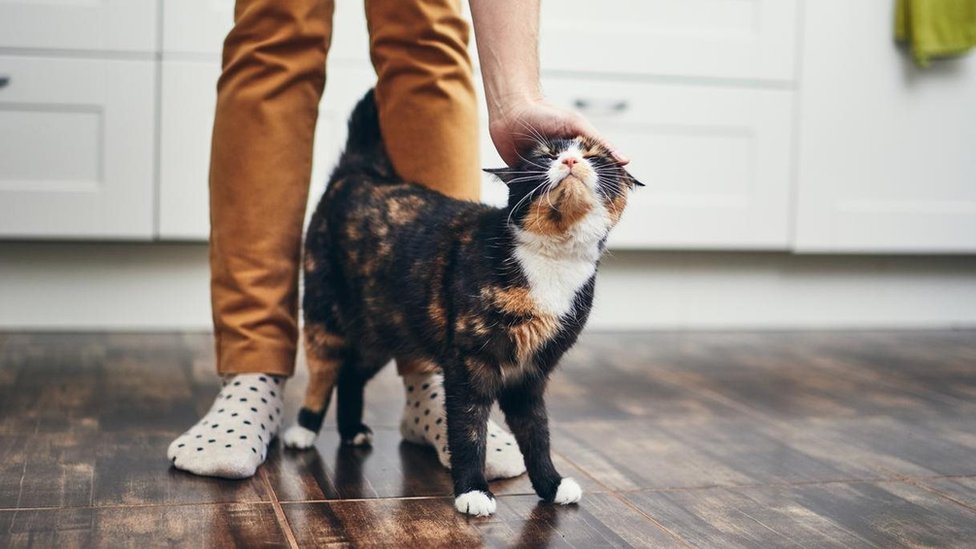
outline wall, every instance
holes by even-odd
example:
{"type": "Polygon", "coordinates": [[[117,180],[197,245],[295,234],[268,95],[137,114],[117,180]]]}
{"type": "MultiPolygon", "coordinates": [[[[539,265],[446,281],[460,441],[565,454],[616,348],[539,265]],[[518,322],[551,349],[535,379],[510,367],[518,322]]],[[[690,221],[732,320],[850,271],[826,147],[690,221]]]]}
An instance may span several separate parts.
{"type": "MultiPolygon", "coordinates": [[[[927,327],[938,328],[976,326],[976,257],[918,256],[801,256],[779,253],[617,252],[605,260],[598,287],[598,299],[589,328],[598,330],[687,329],[927,327]]],[[[207,246],[198,244],[1,243],[0,248],[0,329],[84,330],[206,330],[210,328],[207,257],[207,246]]]]}

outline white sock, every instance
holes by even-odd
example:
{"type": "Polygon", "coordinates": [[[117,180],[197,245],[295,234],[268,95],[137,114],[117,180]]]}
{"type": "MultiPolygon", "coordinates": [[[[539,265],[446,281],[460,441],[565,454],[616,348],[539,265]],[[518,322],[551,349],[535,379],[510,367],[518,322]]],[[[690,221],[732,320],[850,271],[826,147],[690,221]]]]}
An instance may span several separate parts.
{"type": "Polygon", "coordinates": [[[237,479],[250,477],[265,460],[269,443],[277,433],[282,419],[284,378],[264,374],[238,374],[226,380],[212,407],[200,421],[170,444],[167,455],[175,467],[198,475],[237,479]]]}
{"type": "MultiPolygon", "coordinates": [[[[406,402],[400,426],[401,433],[404,439],[413,443],[433,446],[437,452],[439,460],[446,468],[450,469],[450,455],[447,443],[447,429],[442,374],[410,374],[402,377],[406,391],[406,402]]],[[[485,475],[488,480],[517,477],[526,471],[524,460],[514,437],[490,419],[487,426],[486,462],[485,475]]]]}

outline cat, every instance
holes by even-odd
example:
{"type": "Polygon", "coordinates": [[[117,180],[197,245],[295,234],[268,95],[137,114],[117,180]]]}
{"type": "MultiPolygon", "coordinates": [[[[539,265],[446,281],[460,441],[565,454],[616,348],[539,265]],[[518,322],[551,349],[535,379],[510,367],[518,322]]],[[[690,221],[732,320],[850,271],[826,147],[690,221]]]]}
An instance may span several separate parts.
{"type": "Polygon", "coordinates": [[[581,490],[572,479],[561,477],[551,462],[547,416],[543,396],[548,376],[562,356],[576,341],[592,307],[596,270],[610,230],[618,222],[632,190],[640,185],[600,144],[586,138],[546,139],[540,135],[517,169],[489,170],[509,186],[508,207],[502,208],[458,200],[401,179],[394,170],[382,143],[373,93],[369,91],[350,116],[347,146],[311,219],[304,248],[304,342],[311,376],[297,424],[283,438],[292,447],[311,447],[337,385],[337,423],[343,444],[369,445],[372,431],[362,423],[364,384],[392,359],[425,361],[443,370],[449,446],[456,509],[471,515],[493,514],[496,504],[484,476],[486,421],[496,398],[524,457],[532,486],[542,500],[567,504],[580,500],[581,490]]]}

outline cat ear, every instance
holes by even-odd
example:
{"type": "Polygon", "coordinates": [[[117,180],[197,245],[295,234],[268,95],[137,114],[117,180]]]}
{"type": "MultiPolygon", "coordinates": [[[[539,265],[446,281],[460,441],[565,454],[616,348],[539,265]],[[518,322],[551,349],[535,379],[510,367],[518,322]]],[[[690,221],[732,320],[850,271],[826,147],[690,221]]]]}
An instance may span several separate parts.
{"type": "Polygon", "coordinates": [[[646,185],[641,182],[631,175],[627,170],[623,170],[624,175],[622,178],[625,182],[629,183],[631,187],[645,187],[646,185]]]}
{"type": "Polygon", "coordinates": [[[486,168],[482,170],[485,172],[493,175],[507,185],[510,181],[516,177],[517,171],[507,167],[501,168],[486,168]]]}

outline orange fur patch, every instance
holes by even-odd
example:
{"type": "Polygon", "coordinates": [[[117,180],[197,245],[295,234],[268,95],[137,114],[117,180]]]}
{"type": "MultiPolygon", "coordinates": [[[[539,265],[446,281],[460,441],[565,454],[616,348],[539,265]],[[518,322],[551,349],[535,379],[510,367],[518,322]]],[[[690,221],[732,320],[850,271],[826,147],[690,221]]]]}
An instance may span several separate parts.
{"type": "Polygon", "coordinates": [[[345,339],[328,331],[320,325],[316,324],[305,325],[304,332],[304,341],[309,372],[309,381],[303,403],[304,407],[315,412],[321,412],[334,386],[341,364],[339,358],[339,352],[345,344],[345,339]]]}
{"type": "Polygon", "coordinates": [[[559,326],[557,319],[550,315],[538,315],[530,318],[526,321],[508,328],[516,347],[516,356],[519,364],[523,364],[558,332],[559,326]]]}
{"type": "Polygon", "coordinates": [[[536,306],[528,288],[524,287],[517,287],[507,288],[496,287],[488,289],[488,288],[482,290],[482,296],[490,300],[494,303],[503,311],[509,314],[519,316],[527,316],[534,313],[536,306]]]}
{"type": "Polygon", "coordinates": [[[556,236],[566,233],[568,229],[577,223],[593,209],[596,204],[591,192],[582,181],[573,176],[569,176],[546,195],[541,196],[534,201],[530,207],[524,222],[525,229],[531,232],[545,236],[556,236]]]}
{"type": "Polygon", "coordinates": [[[317,356],[321,356],[332,351],[340,349],[345,346],[345,338],[328,331],[321,324],[306,324],[304,330],[305,340],[310,349],[314,351],[317,356]]]}
{"type": "Polygon", "coordinates": [[[612,199],[608,201],[607,208],[611,224],[611,226],[615,226],[619,221],[627,204],[628,198],[626,190],[625,192],[612,198],[612,199]]]}
{"type": "Polygon", "coordinates": [[[409,195],[408,196],[391,198],[387,200],[387,211],[390,222],[397,225],[407,224],[413,222],[419,214],[419,210],[427,203],[421,197],[409,195]]]}
{"type": "Polygon", "coordinates": [[[536,304],[527,287],[500,288],[482,289],[482,297],[489,299],[503,311],[509,314],[524,319],[506,329],[515,344],[516,350],[516,357],[518,364],[522,364],[555,335],[559,328],[559,324],[557,318],[549,314],[538,311],[536,304]]]}

